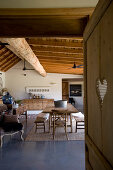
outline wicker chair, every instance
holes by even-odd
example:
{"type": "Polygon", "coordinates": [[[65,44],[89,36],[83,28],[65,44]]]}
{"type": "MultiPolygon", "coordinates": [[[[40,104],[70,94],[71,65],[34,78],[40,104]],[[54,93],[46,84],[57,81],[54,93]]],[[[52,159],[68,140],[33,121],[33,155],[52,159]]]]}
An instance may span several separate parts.
{"type": "Polygon", "coordinates": [[[56,127],[64,127],[67,140],[68,140],[67,131],[67,113],[64,113],[60,114],[62,113],[57,110],[52,110],[53,114],[52,112],[53,118],[53,139],[55,139],[55,131],[56,127]],[[63,120],[62,118],[63,116],[63,120]]]}

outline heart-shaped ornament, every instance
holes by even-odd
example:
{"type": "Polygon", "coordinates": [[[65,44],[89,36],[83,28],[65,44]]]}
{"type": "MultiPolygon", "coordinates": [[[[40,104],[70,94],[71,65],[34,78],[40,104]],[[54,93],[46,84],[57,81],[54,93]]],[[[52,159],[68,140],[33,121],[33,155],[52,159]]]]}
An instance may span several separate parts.
{"type": "Polygon", "coordinates": [[[103,104],[103,101],[107,91],[107,80],[106,79],[102,79],[100,82],[100,79],[97,79],[96,85],[97,89],[97,94],[99,98],[101,105],[103,104]]]}

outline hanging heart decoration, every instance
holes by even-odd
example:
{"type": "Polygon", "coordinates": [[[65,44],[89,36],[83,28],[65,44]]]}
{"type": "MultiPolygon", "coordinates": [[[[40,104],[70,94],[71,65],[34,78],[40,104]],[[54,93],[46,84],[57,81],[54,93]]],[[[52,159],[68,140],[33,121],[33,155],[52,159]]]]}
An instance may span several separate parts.
{"type": "Polygon", "coordinates": [[[106,94],[107,90],[107,80],[105,79],[99,80],[101,79],[97,79],[96,85],[97,93],[98,96],[100,101],[101,106],[102,106],[104,98],[106,94]]]}

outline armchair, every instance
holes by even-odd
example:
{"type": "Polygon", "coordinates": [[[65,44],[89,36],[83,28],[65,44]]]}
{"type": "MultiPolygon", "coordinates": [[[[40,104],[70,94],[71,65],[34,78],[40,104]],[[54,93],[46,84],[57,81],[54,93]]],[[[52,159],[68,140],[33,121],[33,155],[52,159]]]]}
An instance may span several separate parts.
{"type": "Polygon", "coordinates": [[[7,135],[13,136],[14,134],[19,133],[20,133],[21,140],[23,140],[23,131],[24,133],[23,129],[23,125],[20,123],[19,122],[18,117],[15,115],[0,115],[0,145],[2,148],[3,142],[3,137],[7,135]]]}

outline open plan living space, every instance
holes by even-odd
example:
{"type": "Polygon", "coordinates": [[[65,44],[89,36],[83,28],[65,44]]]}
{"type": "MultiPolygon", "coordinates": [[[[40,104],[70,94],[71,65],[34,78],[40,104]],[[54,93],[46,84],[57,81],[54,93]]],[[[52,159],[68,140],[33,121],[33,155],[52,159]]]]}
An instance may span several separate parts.
{"type": "Polygon", "coordinates": [[[7,170],[69,170],[113,170],[113,110],[112,105],[113,99],[113,80],[112,76],[113,70],[113,0],[60,0],[19,0],[6,0],[0,2],[0,170],[7,170]]]}

